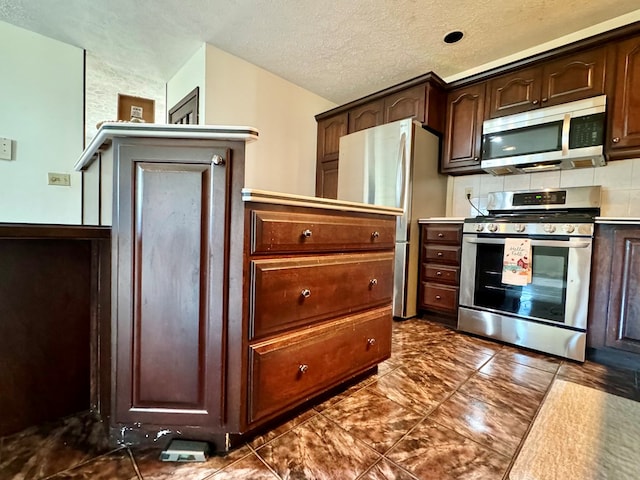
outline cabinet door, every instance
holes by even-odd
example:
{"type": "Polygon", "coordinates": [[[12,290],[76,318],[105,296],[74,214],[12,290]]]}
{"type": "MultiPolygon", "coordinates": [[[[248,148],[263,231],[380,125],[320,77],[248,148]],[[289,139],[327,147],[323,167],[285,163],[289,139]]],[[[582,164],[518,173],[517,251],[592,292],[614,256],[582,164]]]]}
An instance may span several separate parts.
{"type": "Polygon", "coordinates": [[[318,121],[317,152],[316,196],[328,198],[337,198],[337,184],[339,141],[340,137],[347,133],[347,113],[343,113],[335,116],[326,118],[318,121]]]}
{"type": "Polygon", "coordinates": [[[522,112],[535,108],[539,105],[542,81],[542,74],[540,66],[521,70],[492,79],[488,83],[488,117],[493,118],[522,112]]]}
{"type": "Polygon", "coordinates": [[[609,112],[610,131],[608,151],[610,157],[621,158],[629,158],[640,154],[640,37],[636,37],[617,44],[615,62],[616,67],[615,86],[613,94],[613,107],[609,112]]]}
{"type": "Polygon", "coordinates": [[[215,152],[226,158],[227,151],[221,148],[134,146],[119,147],[118,178],[118,214],[115,222],[113,285],[117,301],[114,316],[116,327],[116,392],[115,423],[137,422],[155,425],[188,425],[221,428],[222,358],[222,338],[217,332],[223,331],[224,249],[227,228],[225,218],[226,166],[212,166],[211,159],[215,152]]]}
{"type": "Polygon", "coordinates": [[[445,130],[444,149],[441,168],[442,172],[451,174],[479,172],[482,128],[482,124],[484,117],[484,104],[485,84],[482,83],[454,90],[449,93],[447,100],[447,122],[445,130]]]}
{"type": "Polygon", "coordinates": [[[609,312],[607,321],[606,340],[607,346],[640,354],[640,229],[621,229],[614,232],[613,241],[613,258],[612,262],[609,304],[609,312]]]}
{"type": "Polygon", "coordinates": [[[385,97],[384,102],[384,123],[388,123],[410,117],[414,118],[421,123],[425,122],[426,85],[422,84],[385,97]]]}
{"type": "Polygon", "coordinates": [[[545,64],[543,71],[543,85],[541,102],[542,106],[558,104],[604,94],[604,84],[606,53],[606,49],[604,47],[571,55],[545,64]]]}
{"type": "Polygon", "coordinates": [[[348,131],[351,133],[383,124],[384,120],[384,100],[380,99],[349,110],[349,126],[348,131]]]}

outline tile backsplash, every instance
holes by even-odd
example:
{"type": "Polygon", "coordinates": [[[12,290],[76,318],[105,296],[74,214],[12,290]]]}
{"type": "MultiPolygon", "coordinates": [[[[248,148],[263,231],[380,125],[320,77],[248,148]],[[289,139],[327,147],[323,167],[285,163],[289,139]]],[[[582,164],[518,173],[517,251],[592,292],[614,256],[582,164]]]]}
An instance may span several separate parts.
{"type": "Polygon", "coordinates": [[[448,180],[446,216],[463,217],[476,216],[477,212],[467,201],[465,193],[469,187],[472,191],[471,200],[476,207],[486,213],[487,193],[495,191],[505,191],[597,185],[602,186],[602,197],[601,216],[610,217],[640,217],[640,159],[613,161],[602,167],[502,176],[493,176],[489,174],[482,174],[462,176],[450,176],[448,180]]]}

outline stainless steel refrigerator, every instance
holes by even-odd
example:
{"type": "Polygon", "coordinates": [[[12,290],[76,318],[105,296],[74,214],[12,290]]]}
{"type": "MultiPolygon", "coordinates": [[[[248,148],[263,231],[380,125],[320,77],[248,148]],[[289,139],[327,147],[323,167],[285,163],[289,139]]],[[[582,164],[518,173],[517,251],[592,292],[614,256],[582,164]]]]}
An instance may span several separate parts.
{"type": "Polygon", "coordinates": [[[445,215],[447,177],[438,173],[438,164],[440,143],[439,138],[411,119],[405,119],[346,135],[340,138],[338,170],[338,199],[402,208],[404,212],[397,220],[394,278],[393,316],[402,320],[415,316],[417,311],[419,260],[419,218],[445,215]]]}

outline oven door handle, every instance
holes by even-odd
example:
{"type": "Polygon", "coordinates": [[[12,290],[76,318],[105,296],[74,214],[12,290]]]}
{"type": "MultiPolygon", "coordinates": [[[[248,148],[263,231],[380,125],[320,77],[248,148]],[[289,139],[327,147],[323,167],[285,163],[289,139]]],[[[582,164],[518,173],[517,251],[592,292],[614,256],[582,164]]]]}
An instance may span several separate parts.
{"type": "MultiPolygon", "coordinates": [[[[531,246],[544,246],[551,247],[574,248],[586,248],[592,245],[592,241],[576,240],[531,240],[531,246]]],[[[506,239],[500,238],[473,238],[465,237],[464,241],[468,243],[477,244],[504,244],[506,239]]]]}

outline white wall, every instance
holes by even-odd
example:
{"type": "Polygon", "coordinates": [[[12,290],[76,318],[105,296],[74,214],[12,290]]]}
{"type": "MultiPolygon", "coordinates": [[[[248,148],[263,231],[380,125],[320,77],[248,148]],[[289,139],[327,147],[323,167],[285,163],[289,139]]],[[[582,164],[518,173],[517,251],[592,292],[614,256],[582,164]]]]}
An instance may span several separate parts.
{"type": "Polygon", "coordinates": [[[487,202],[487,193],[494,191],[504,191],[598,185],[602,186],[602,198],[601,215],[609,217],[640,217],[640,159],[612,161],[603,167],[501,176],[482,174],[453,177],[449,177],[448,187],[447,216],[468,217],[478,215],[465,198],[465,188],[472,188],[472,202],[484,212],[487,202]]]}
{"type": "Polygon", "coordinates": [[[206,44],[203,44],[169,81],[166,88],[167,100],[167,109],[171,108],[189,93],[197,87],[199,87],[199,106],[198,108],[199,124],[205,124],[205,102],[206,94],[205,87],[206,44]]]}
{"type": "Polygon", "coordinates": [[[304,195],[315,195],[316,146],[317,126],[314,116],[337,105],[269,72],[210,45],[206,45],[206,83],[205,120],[207,124],[236,125],[246,125],[256,127],[259,131],[259,141],[248,145],[245,186],[253,188],[304,195]]]}
{"type": "Polygon", "coordinates": [[[88,145],[97,132],[96,124],[105,121],[117,121],[118,94],[130,95],[154,100],[155,123],[166,123],[165,84],[165,79],[151,78],[133,74],[120,66],[109,64],[88,50],[86,54],[85,115],[85,145],[88,145]]]}
{"type": "Polygon", "coordinates": [[[57,223],[79,224],[81,220],[81,187],[80,174],[73,172],[73,165],[83,149],[83,50],[5,23],[0,21],[0,44],[2,48],[2,63],[0,69],[0,137],[13,139],[13,161],[0,160],[0,222],[57,223]],[[71,174],[71,186],[48,186],[47,172],[71,174]]]}

